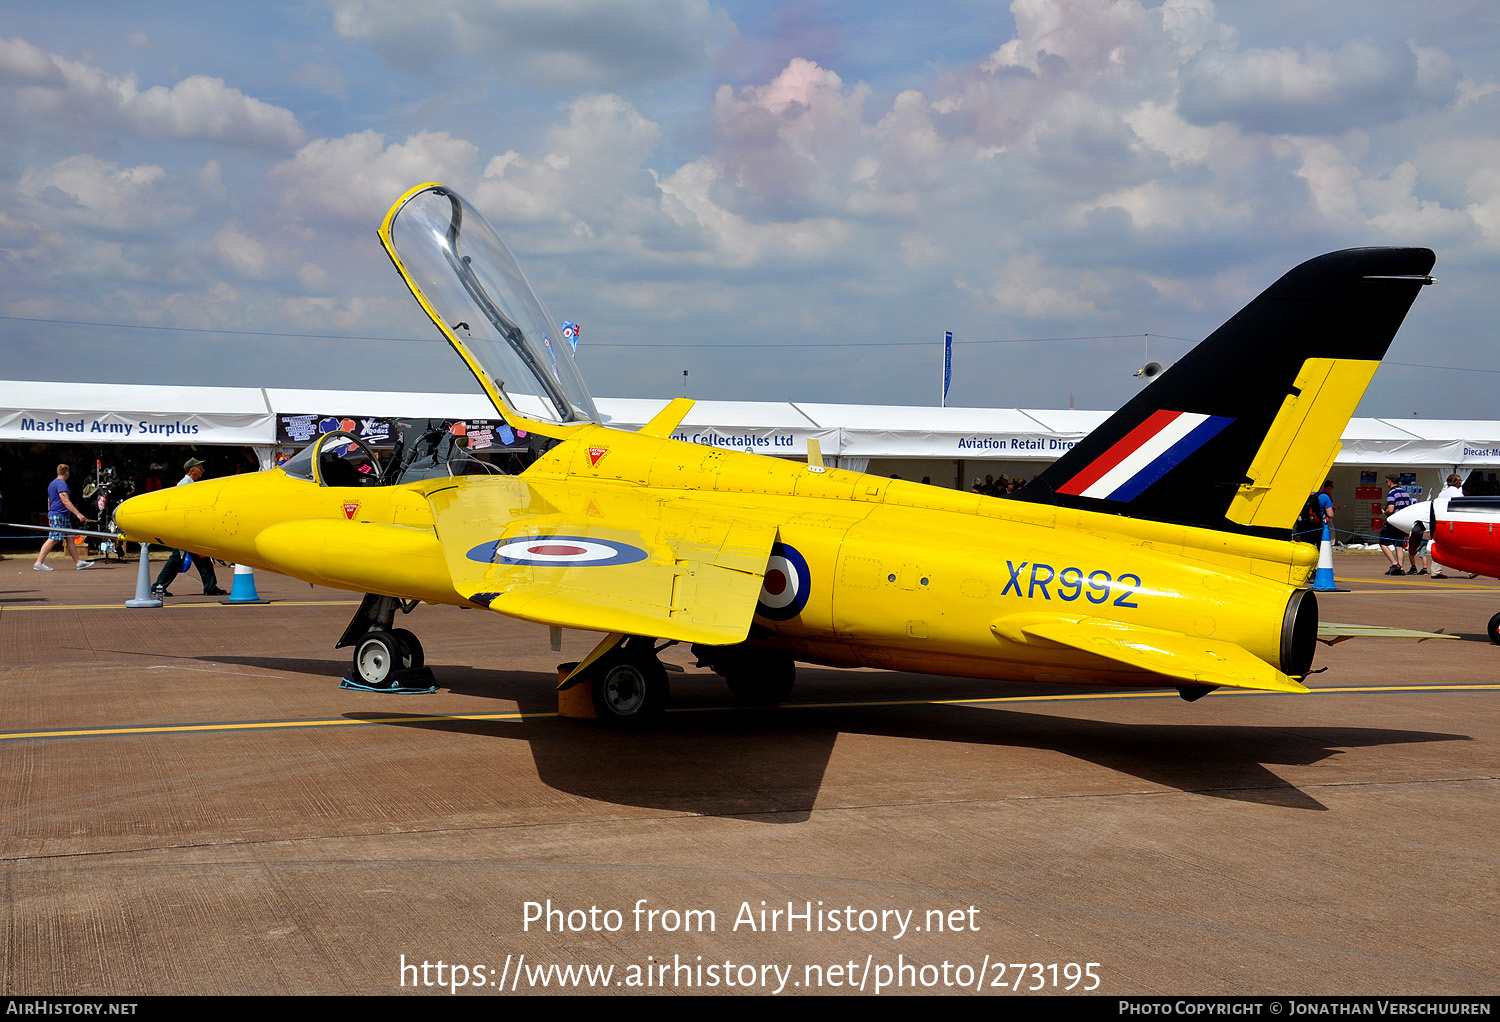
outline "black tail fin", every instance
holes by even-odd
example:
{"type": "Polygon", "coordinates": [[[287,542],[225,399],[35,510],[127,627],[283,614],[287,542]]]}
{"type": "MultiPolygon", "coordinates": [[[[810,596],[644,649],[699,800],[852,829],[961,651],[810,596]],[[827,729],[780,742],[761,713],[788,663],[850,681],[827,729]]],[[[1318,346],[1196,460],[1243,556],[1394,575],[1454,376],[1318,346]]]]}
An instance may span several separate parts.
{"type": "Polygon", "coordinates": [[[1018,499],[1214,529],[1285,538],[1308,493],[1320,486],[1339,448],[1339,438],[1368,383],[1433,266],[1435,255],[1428,249],[1368,248],[1341,251],[1311,259],[1287,273],[1016,495],[1018,499]]]}

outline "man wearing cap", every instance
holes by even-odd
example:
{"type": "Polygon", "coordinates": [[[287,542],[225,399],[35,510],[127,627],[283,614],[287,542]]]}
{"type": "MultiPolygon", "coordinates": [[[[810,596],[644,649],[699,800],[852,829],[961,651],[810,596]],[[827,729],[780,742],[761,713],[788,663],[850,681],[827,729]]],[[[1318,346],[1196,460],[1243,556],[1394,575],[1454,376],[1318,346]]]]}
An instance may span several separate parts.
{"type": "MultiPolygon", "coordinates": [[[[153,585],[152,594],[158,597],[171,595],[166,588],[182,570],[184,558],[191,556],[193,565],[197,568],[204,586],[203,594],[207,596],[226,595],[226,591],[218,587],[212,559],[199,555],[190,555],[185,550],[173,550],[153,585]]],[[[204,461],[194,457],[184,463],[185,476],[176,485],[187,485],[200,480],[204,474],[204,461]]]]}

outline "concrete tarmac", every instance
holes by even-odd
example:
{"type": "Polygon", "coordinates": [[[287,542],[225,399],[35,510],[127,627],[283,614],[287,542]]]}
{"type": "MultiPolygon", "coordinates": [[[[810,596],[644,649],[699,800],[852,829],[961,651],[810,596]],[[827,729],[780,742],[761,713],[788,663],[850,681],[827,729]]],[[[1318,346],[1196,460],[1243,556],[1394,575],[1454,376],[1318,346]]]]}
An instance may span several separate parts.
{"type": "Polygon", "coordinates": [[[420,635],[440,690],[420,697],[340,690],[349,652],[332,649],[357,599],[258,572],[262,606],[224,606],[184,575],[163,610],[129,610],[135,563],[33,573],[26,555],[0,559],[0,990],[10,995],[525,993],[862,993],[1105,994],[1493,994],[1500,990],[1500,651],[1483,633],[1500,600],[1495,580],[1386,578],[1378,554],[1343,554],[1335,570],[1352,592],[1320,596],[1323,619],[1454,632],[1456,640],[1367,639],[1320,647],[1312,696],[1215,693],[1190,705],[1171,693],[1050,688],[802,666],[790,705],[769,711],[736,708],[716,676],[693,667],[672,676],[672,709],[657,732],[630,735],[555,716],[555,664],[584,656],[596,636],[566,632],[562,654],[549,650],[546,629],[479,610],[422,607],[400,622],[420,635]]]}

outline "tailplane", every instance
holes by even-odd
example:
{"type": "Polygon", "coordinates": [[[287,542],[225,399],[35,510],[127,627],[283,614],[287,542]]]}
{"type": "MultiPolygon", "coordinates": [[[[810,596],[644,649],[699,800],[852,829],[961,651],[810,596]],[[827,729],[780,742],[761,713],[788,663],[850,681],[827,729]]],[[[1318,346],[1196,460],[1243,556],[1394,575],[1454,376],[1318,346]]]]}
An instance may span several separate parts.
{"type": "Polygon", "coordinates": [[[1015,495],[1017,499],[1227,531],[1286,539],[1307,494],[1320,487],[1339,449],[1342,432],[1422,285],[1429,284],[1435,253],[1419,248],[1365,248],[1336,252],[1309,260],[1286,274],[1159,377],[1107,421],[1015,495]]]}

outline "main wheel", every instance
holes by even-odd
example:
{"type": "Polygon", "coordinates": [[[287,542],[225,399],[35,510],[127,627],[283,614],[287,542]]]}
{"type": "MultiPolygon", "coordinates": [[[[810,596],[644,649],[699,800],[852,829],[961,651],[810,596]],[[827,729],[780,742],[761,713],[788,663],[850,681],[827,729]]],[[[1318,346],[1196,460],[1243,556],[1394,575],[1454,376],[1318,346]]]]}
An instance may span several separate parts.
{"type": "Polygon", "coordinates": [[[1489,620],[1487,628],[1489,637],[1492,643],[1500,645],[1500,613],[1497,613],[1489,620]]]}
{"type": "Polygon", "coordinates": [[[395,672],[412,666],[412,654],[393,633],[378,630],[366,633],[356,644],[353,659],[353,670],[359,681],[372,687],[386,687],[395,672]]]}
{"type": "Polygon", "coordinates": [[[415,634],[409,630],[402,628],[392,628],[390,633],[407,651],[410,662],[405,665],[410,668],[418,668],[423,666],[425,662],[423,647],[415,634]]]}
{"type": "Polygon", "coordinates": [[[648,657],[625,655],[606,658],[606,662],[597,666],[592,682],[592,693],[595,710],[601,720],[614,726],[634,728],[646,726],[664,712],[668,698],[668,683],[665,670],[652,654],[648,657]]]}

